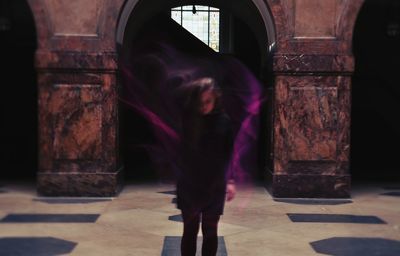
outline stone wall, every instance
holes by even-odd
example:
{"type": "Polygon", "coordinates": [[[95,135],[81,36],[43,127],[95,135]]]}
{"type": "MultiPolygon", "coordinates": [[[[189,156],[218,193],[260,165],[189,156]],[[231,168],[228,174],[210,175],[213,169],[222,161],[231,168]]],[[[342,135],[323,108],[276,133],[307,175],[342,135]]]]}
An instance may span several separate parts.
{"type": "MultiPolygon", "coordinates": [[[[36,66],[39,78],[39,159],[38,192],[45,195],[108,196],[117,194],[120,169],[118,146],[118,102],[116,36],[119,15],[123,12],[124,0],[29,0],[35,19],[38,35],[38,49],[36,55],[36,66]]],[[[267,31],[274,34],[275,44],[273,63],[273,72],[275,76],[273,111],[273,194],[278,197],[348,197],[350,187],[349,162],[350,136],[350,77],[354,68],[351,46],[353,26],[363,0],[265,0],[274,24],[265,24],[267,28],[274,25],[275,31],[267,31]]],[[[257,6],[262,0],[252,0],[257,6]]]]}

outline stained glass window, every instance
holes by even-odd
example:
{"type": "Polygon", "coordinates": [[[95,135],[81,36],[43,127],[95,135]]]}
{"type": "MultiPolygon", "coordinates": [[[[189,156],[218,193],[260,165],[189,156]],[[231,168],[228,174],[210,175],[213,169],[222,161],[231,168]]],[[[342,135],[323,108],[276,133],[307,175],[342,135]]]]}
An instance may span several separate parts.
{"type": "Polygon", "coordinates": [[[176,7],[171,9],[171,18],[195,36],[206,44],[215,51],[219,52],[219,32],[220,16],[219,9],[207,6],[193,5],[186,6],[176,7]]]}

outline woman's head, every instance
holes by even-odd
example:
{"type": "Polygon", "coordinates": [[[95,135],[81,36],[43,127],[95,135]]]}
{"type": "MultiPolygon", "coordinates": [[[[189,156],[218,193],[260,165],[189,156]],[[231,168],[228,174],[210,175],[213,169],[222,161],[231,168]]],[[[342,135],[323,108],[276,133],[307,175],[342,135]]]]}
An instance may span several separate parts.
{"type": "Polygon", "coordinates": [[[214,79],[207,77],[203,78],[197,79],[191,82],[187,85],[189,89],[190,93],[187,103],[187,107],[191,111],[203,115],[207,115],[215,110],[219,110],[221,106],[220,105],[220,101],[221,93],[219,88],[217,87],[214,79]]]}

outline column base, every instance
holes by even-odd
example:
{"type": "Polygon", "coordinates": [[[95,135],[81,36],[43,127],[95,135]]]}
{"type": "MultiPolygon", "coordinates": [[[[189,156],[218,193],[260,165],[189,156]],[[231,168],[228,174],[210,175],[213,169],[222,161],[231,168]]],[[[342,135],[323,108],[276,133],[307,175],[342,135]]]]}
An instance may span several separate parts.
{"type": "Polygon", "coordinates": [[[273,197],[282,198],[350,198],[351,179],[350,175],[326,175],[308,174],[310,175],[302,174],[272,174],[272,193],[273,197]]]}
{"type": "Polygon", "coordinates": [[[43,173],[38,172],[37,179],[37,191],[39,195],[44,196],[55,196],[53,197],[62,196],[87,197],[112,197],[117,195],[121,191],[123,182],[123,174],[122,169],[114,173],[43,173]]]}

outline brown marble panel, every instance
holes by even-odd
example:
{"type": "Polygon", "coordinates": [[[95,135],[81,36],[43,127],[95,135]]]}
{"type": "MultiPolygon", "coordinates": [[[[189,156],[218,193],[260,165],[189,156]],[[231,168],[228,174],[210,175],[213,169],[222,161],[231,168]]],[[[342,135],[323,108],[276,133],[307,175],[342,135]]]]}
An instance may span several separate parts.
{"type": "Polygon", "coordinates": [[[284,76],[277,76],[275,79],[274,115],[274,137],[273,139],[274,143],[273,150],[274,154],[274,158],[273,167],[274,173],[280,173],[285,172],[286,166],[288,162],[288,158],[287,149],[289,148],[288,139],[289,134],[288,127],[288,118],[286,108],[286,102],[288,101],[289,89],[289,85],[287,81],[284,76]]]}
{"type": "Polygon", "coordinates": [[[39,73],[38,78],[38,96],[38,149],[39,153],[38,160],[39,170],[51,170],[53,167],[53,142],[53,135],[52,126],[53,128],[51,112],[49,112],[47,108],[47,104],[50,100],[51,94],[51,90],[48,90],[46,85],[48,82],[48,77],[39,73]]]}
{"type": "Polygon", "coordinates": [[[104,7],[104,0],[56,0],[58,1],[50,0],[44,0],[44,1],[49,19],[52,33],[56,36],[98,36],[99,17],[104,7]]]}
{"type": "Polygon", "coordinates": [[[332,72],[350,73],[354,71],[354,57],[347,55],[308,55],[304,54],[296,55],[284,54],[286,55],[275,55],[273,58],[273,68],[275,73],[334,73],[332,72]]]}
{"type": "Polygon", "coordinates": [[[295,14],[294,25],[294,37],[299,38],[322,38],[320,37],[334,38],[336,35],[335,31],[337,10],[338,4],[338,0],[294,0],[294,10],[295,14]]]}
{"type": "Polygon", "coordinates": [[[64,0],[27,0],[30,6],[34,15],[38,38],[38,50],[72,51],[103,52],[116,52],[115,33],[121,8],[125,0],[76,0],[72,1],[64,0]]]}
{"type": "Polygon", "coordinates": [[[40,84],[39,89],[40,152],[39,171],[44,172],[112,172],[117,169],[117,144],[116,139],[117,115],[117,92],[115,74],[77,73],[72,74],[54,73],[39,73],[40,84]]]}
{"type": "Polygon", "coordinates": [[[121,170],[110,173],[39,173],[37,179],[37,187],[39,195],[46,196],[80,196],[109,197],[116,196],[119,192],[121,190],[123,174],[121,170]]]}
{"type": "MultiPolygon", "coordinates": [[[[348,147],[349,139],[348,135],[349,115],[349,99],[350,95],[348,90],[349,82],[345,77],[325,76],[277,76],[276,80],[275,95],[274,149],[274,171],[278,173],[297,172],[296,169],[300,171],[306,169],[315,170],[319,168],[319,173],[330,174],[335,173],[338,167],[330,163],[338,163],[339,158],[348,159],[348,147]],[[299,168],[298,161],[304,161],[303,168],[299,168]]],[[[344,167],[343,172],[348,171],[344,167]]]]}
{"type": "Polygon", "coordinates": [[[298,174],[311,175],[335,175],[336,169],[336,161],[332,160],[290,160],[287,165],[287,173],[298,175],[298,174]]]}
{"type": "Polygon", "coordinates": [[[103,77],[103,89],[102,87],[103,96],[102,100],[103,104],[103,122],[102,126],[103,138],[103,144],[108,146],[103,147],[103,159],[107,164],[103,167],[107,172],[111,172],[116,170],[120,166],[117,166],[119,156],[118,135],[118,129],[119,125],[118,121],[118,95],[117,80],[115,74],[104,74],[103,77]]]}
{"type": "Polygon", "coordinates": [[[101,138],[102,134],[102,109],[100,99],[102,98],[101,93],[101,85],[81,84],[55,84],[48,107],[53,119],[53,128],[54,136],[53,147],[54,159],[87,159],[89,160],[100,159],[101,155],[102,142],[101,138]]]}
{"type": "Polygon", "coordinates": [[[62,173],[100,173],[105,172],[104,167],[104,163],[103,159],[85,160],[87,159],[55,159],[54,162],[53,166],[53,170],[57,170],[57,172],[62,173]]]}
{"type": "Polygon", "coordinates": [[[304,175],[296,175],[274,174],[273,177],[273,185],[272,192],[274,197],[281,198],[350,198],[350,193],[351,181],[349,175],[322,175],[318,174],[304,175]]]}
{"type": "Polygon", "coordinates": [[[36,52],[35,63],[36,68],[41,69],[75,69],[81,71],[79,72],[85,71],[94,72],[92,71],[103,72],[114,72],[118,69],[117,60],[117,56],[115,53],[99,52],[79,52],[75,51],[71,52],[70,51],[66,52],[50,51],[44,50],[40,50],[36,52]]]}
{"type": "Polygon", "coordinates": [[[333,160],[336,156],[336,144],[337,108],[337,87],[318,87],[326,81],[317,81],[322,79],[315,79],[315,81],[309,81],[312,79],[300,79],[296,82],[296,86],[291,86],[289,90],[287,106],[288,128],[291,131],[288,137],[289,149],[289,159],[294,161],[305,160],[333,160]]]}
{"type": "Polygon", "coordinates": [[[299,54],[347,55],[351,55],[352,48],[351,44],[354,25],[357,14],[364,0],[271,0],[267,0],[269,6],[275,22],[277,43],[276,41],[276,52],[279,54],[301,55],[299,54]],[[295,15],[300,4],[304,15],[295,15]],[[322,34],[325,39],[320,39],[322,34]],[[326,11],[329,15],[324,15],[326,11]],[[335,2],[335,7],[332,6],[335,2]]]}
{"type": "Polygon", "coordinates": [[[338,124],[337,153],[337,168],[336,166],[337,173],[349,173],[350,142],[351,108],[351,77],[347,76],[338,76],[338,100],[340,103],[338,107],[338,124]]]}
{"type": "Polygon", "coordinates": [[[332,56],[345,54],[340,49],[340,41],[332,39],[333,40],[327,39],[311,39],[291,39],[286,43],[287,47],[283,50],[276,54],[283,55],[301,55],[309,57],[310,56],[332,56]]]}
{"type": "MultiPolygon", "coordinates": [[[[294,38],[296,33],[295,29],[296,19],[295,11],[297,2],[306,1],[310,0],[264,0],[267,2],[274,20],[276,35],[276,53],[280,55],[299,55],[303,54],[308,55],[347,55],[351,56],[352,52],[352,45],[351,47],[353,29],[357,14],[364,0],[311,0],[317,2],[317,5],[309,4],[311,9],[303,13],[307,14],[302,18],[305,30],[310,29],[314,26],[326,26],[313,21],[314,18],[324,19],[329,17],[321,17],[320,14],[325,13],[317,6],[321,6],[331,14],[335,13],[333,21],[324,24],[333,24],[334,28],[333,36],[327,39],[313,38],[294,38]],[[332,5],[335,1],[337,6],[333,9],[332,5]],[[336,11],[328,11],[334,9],[336,11]]],[[[332,27],[328,27],[328,32],[332,31],[332,27]]],[[[308,8],[302,8],[305,10],[308,8]]]]}

